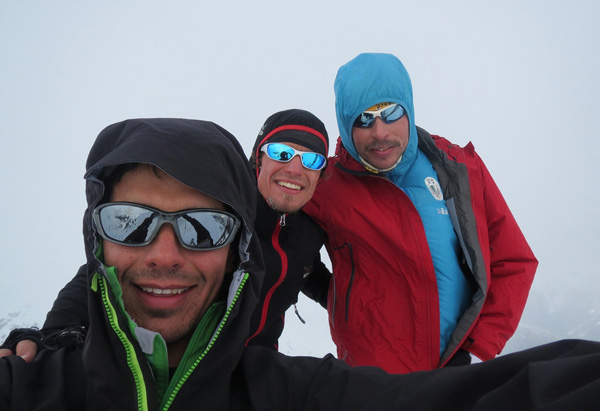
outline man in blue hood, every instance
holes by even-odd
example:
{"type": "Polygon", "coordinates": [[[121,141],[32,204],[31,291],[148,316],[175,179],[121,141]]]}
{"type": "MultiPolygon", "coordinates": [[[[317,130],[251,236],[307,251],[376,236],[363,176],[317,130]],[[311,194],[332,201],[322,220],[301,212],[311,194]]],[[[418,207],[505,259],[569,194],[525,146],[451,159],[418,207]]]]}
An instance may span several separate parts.
{"type": "Polygon", "coordinates": [[[491,359],[499,353],[518,325],[537,266],[537,261],[491,176],[471,144],[461,148],[416,126],[411,80],[403,64],[394,55],[366,53],[358,56],[340,68],[335,81],[336,111],[340,135],[335,156],[331,159],[312,200],[302,209],[317,221],[328,234],[326,246],[333,264],[333,283],[329,288],[328,308],[332,335],[339,355],[350,365],[376,365],[390,372],[399,373],[470,363],[470,353],[483,360],[491,359]]]}

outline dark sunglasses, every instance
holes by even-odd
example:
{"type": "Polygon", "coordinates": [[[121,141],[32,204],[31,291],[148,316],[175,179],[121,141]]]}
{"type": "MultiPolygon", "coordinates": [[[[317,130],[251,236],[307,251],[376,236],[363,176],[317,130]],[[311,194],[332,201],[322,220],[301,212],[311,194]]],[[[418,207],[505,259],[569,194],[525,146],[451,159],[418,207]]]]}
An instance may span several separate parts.
{"type": "Polygon", "coordinates": [[[361,128],[368,128],[372,127],[377,117],[381,118],[382,121],[386,124],[391,124],[399,119],[404,116],[405,112],[404,108],[398,104],[393,104],[383,108],[379,110],[370,111],[370,110],[365,111],[358,116],[354,122],[353,126],[361,128]]]}
{"type": "Polygon", "coordinates": [[[168,223],[172,225],[178,240],[182,247],[192,250],[212,250],[220,248],[232,242],[240,226],[239,218],[228,212],[211,209],[192,209],[169,213],[147,206],[133,203],[121,202],[114,202],[98,206],[93,212],[93,220],[101,236],[105,239],[114,243],[127,246],[144,246],[151,243],[164,223],[168,223]]]}
{"type": "Polygon", "coordinates": [[[299,155],[301,158],[301,162],[304,167],[310,170],[320,170],[326,166],[326,159],[323,155],[314,152],[300,151],[281,143],[269,143],[261,147],[261,151],[266,153],[269,158],[279,162],[290,162],[295,156],[299,155]]]}

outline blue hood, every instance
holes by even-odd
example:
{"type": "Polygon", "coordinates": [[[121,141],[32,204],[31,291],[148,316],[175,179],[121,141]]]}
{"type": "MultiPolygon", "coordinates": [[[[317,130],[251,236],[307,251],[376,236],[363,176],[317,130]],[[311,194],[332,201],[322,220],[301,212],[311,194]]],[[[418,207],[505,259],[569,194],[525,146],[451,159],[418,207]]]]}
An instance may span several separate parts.
{"type": "Polygon", "coordinates": [[[414,160],[417,152],[417,135],[415,123],[411,80],[408,73],[400,60],[391,54],[363,53],[341,67],[338,71],[334,85],[336,100],[336,114],[341,139],[345,148],[353,158],[360,162],[362,162],[355,148],[352,138],[352,124],[359,114],[374,105],[383,102],[391,102],[400,104],[408,114],[410,133],[408,145],[400,163],[391,171],[386,174],[394,180],[404,173],[410,166],[414,160]]]}

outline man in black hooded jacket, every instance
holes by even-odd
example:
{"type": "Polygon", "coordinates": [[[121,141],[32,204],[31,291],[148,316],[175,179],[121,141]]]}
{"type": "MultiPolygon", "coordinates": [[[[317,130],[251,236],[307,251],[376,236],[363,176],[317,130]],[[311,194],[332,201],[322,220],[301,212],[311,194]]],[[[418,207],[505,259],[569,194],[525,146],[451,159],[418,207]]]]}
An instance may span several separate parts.
{"type": "Polygon", "coordinates": [[[43,350],[33,363],[14,356],[0,358],[0,410],[132,409],[289,410],[444,409],[597,409],[600,405],[600,343],[585,341],[564,341],[501,357],[481,364],[394,376],[372,367],[351,367],[329,355],[324,358],[289,357],[262,346],[245,347],[251,315],[259,299],[263,273],[259,243],[253,227],[256,190],[248,163],[238,142],[232,135],[212,122],[178,119],[136,119],[111,125],[100,133],[88,157],[85,177],[88,206],[84,216],[84,239],[87,258],[87,286],[90,326],[84,343],[56,350],[43,350]],[[156,223],[146,227],[144,221],[156,223]]]}
{"type": "MultiPolygon", "coordinates": [[[[300,210],[311,198],[326,164],[329,142],[325,126],[315,115],[305,110],[290,109],[275,113],[269,117],[261,128],[254,145],[250,160],[258,188],[255,227],[260,242],[266,272],[261,290],[260,303],[251,320],[247,345],[262,345],[278,350],[278,340],[283,331],[285,313],[290,306],[296,303],[301,290],[326,308],[327,300],[326,291],[331,274],[320,259],[320,249],[324,242],[325,233],[313,220],[300,210]],[[271,158],[276,155],[285,155],[295,149],[303,151],[302,158],[271,158]],[[287,147],[284,152],[276,151],[281,147],[287,147]],[[306,160],[314,158],[318,161],[311,163],[306,160]]],[[[38,348],[36,344],[22,340],[30,339],[42,347],[49,345],[62,345],[84,334],[88,324],[86,281],[87,270],[84,264],[77,274],[60,292],[40,332],[26,329],[14,330],[4,344],[5,349],[0,349],[0,357],[12,352],[33,360],[38,348]]]]}

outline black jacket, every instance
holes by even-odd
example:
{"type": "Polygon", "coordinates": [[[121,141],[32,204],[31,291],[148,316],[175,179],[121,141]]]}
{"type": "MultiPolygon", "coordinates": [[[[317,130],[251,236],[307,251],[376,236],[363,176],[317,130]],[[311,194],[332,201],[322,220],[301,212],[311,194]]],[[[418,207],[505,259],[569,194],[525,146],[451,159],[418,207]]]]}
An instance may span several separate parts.
{"type": "MultiPolygon", "coordinates": [[[[254,232],[255,204],[251,201],[256,195],[256,189],[247,160],[240,145],[232,135],[213,123],[192,120],[164,119],[146,120],[130,120],[112,125],[101,132],[90,152],[86,167],[86,192],[88,207],[84,216],[83,232],[87,258],[86,281],[89,328],[83,349],[76,349],[72,355],[63,354],[63,349],[40,358],[41,367],[50,367],[57,371],[67,385],[85,381],[87,387],[86,406],[92,409],[128,409],[147,402],[149,409],[156,409],[160,403],[171,400],[158,398],[152,370],[129,327],[129,319],[119,307],[120,302],[111,291],[104,265],[96,258],[99,241],[91,217],[92,211],[101,201],[105,193],[104,178],[118,165],[126,163],[148,163],[156,166],[185,184],[217,199],[230,206],[242,221],[237,250],[239,263],[228,284],[224,284],[227,310],[205,352],[200,352],[199,363],[189,365],[189,377],[184,373],[179,385],[168,391],[173,392],[173,404],[186,404],[187,391],[196,387],[206,387],[205,395],[193,395],[198,404],[214,401],[218,404],[227,404],[230,379],[240,359],[247,336],[250,317],[257,303],[263,278],[262,261],[259,242],[254,232]],[[72,381],[71,375],[79,377],[72,381]]],[[[12,401],[33,401],[17,391],[10,395],[12,401]]],[[[15,388],[23,388],[21,374],[17,373],[11,378],[15,388]]],[[[26,381],[30,374],[22,374],[26,381]]]]}
{"type": "Polygon", "coordinates": [[[252,313],[258,301],[263,274],[260,248],[253,227],[255,188],[244,156],[239,145],[229,133],[214,124],[199,120],[131,120],[108,127],[100,135],[90,154],[86,175],[88,206],[84,219],[84,232],[87,257],[89,328],[84,346],[45,351],[30,364],[15,356],[0,358],[0,410],[193,410],[347,410],[398,409],[433,410],[562,409],[595,410],[600,409],[600,343],[581,341],[565,341],[502,357],[481,364],[400,375],[390,375],[379,369],[370,367],[352,368],[330,356],[324,358],[288,357],[268,348],[257,346],[244,348],[252,313]],[[152,163],[186,184],[216,198],[229,205],[244,222],[237,247],[239,262],[227,285],[226,310],[206,348],[198,347],[198,355],[181,364],[175,374],[182,376],[172,381],[164,396],[160,399],[153,373],[139,344],[128,328],[128,319],[107,283],[106,271],[95,256],[98,240],[89,214],[102,198],[104,173],[116,165],[130,162],[152,163]]]}
{"type": "Polygon", "coordinates": [[[248,343],[252,345],[262,345],[272,348],[277,348],[278,340],[284,328],[284,317],[286,310],[298,300],[300,290],[326,307],[326,290],[329,283],[330,273],[320,259],[319,251],[325,239],[325,232],[309,217],[301,211],[291,214],[283,214],[274,210],[269,206],[260,193],[258,194],[255,228],[261,245],[266,272],[260,299],[260,304],[251,321],[251,334],[248,343]]]}

